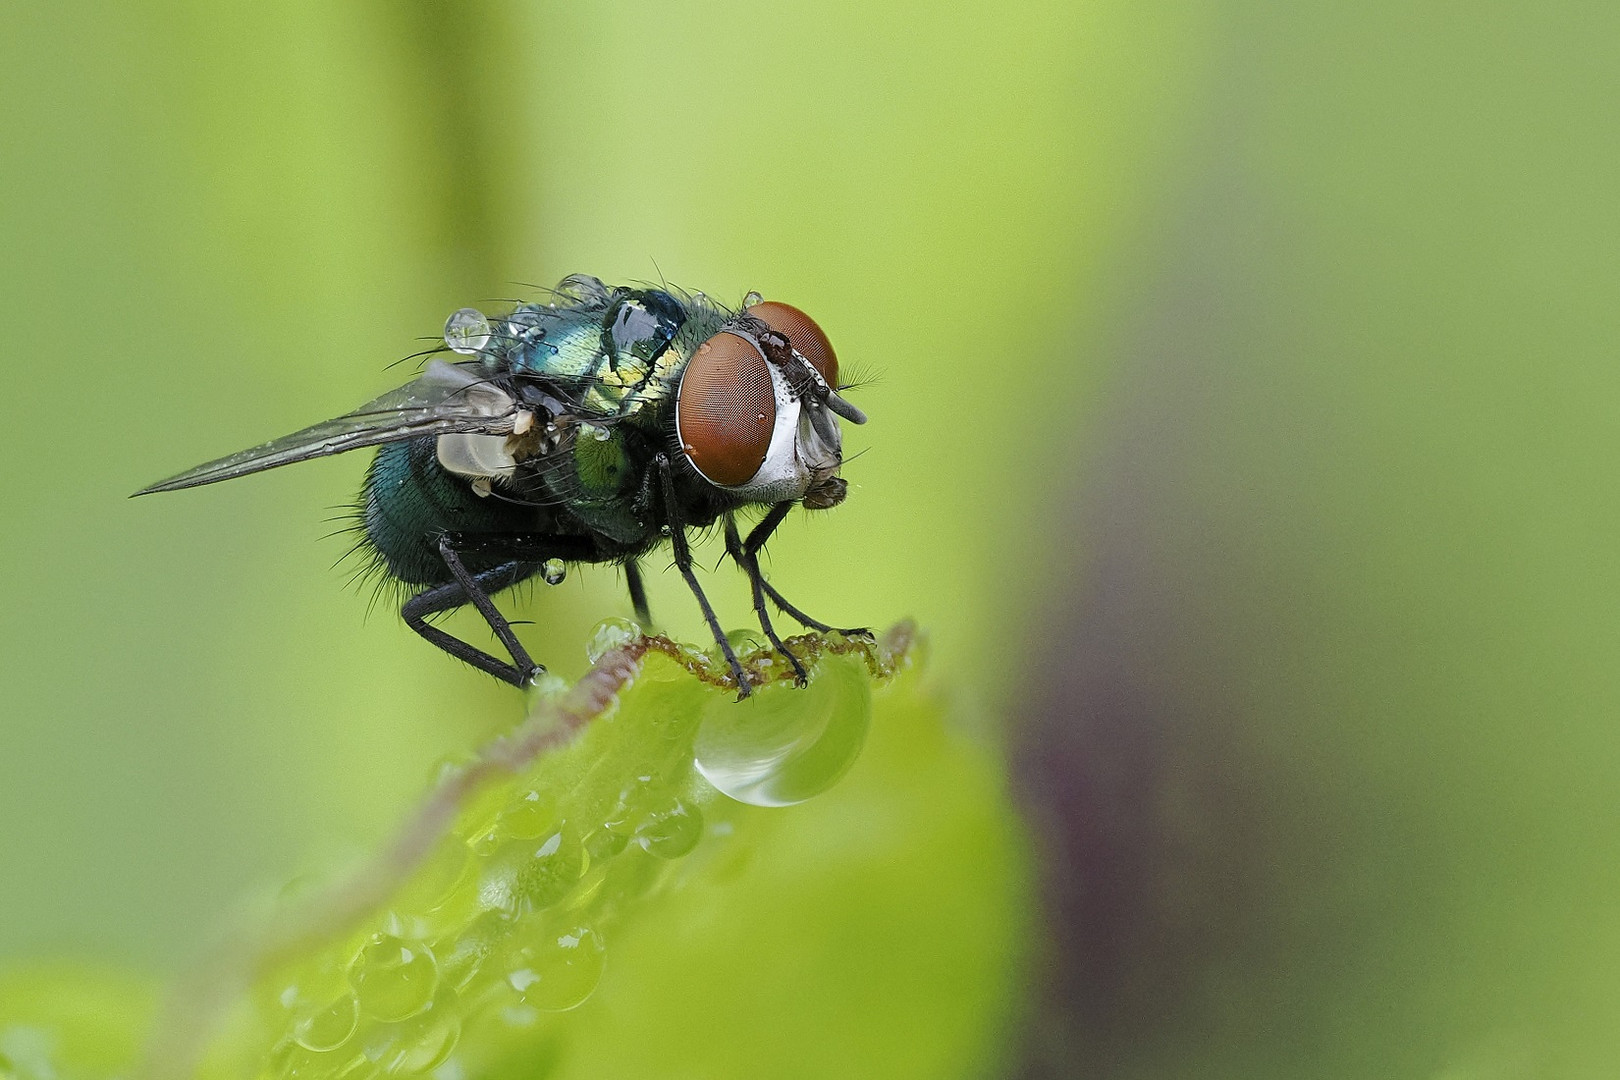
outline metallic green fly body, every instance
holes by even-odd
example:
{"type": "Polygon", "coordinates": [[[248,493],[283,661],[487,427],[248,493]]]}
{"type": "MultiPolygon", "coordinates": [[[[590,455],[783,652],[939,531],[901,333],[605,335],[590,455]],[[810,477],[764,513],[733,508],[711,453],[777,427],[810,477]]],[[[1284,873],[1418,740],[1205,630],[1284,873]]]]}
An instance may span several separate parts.
{"type": "Polygon", "coordinates": [[[554,583],[571,563],[611,563],[623,566],[639,618],[648,620],[638,561],[666,540],[744,696],[751,687],[693,572],[687,531],[723,523],[729,555],[748,576],[761,629],[803,680],[806,672],[773,629],[766,600],[811,629],[831,630],[788,603],[761,574],[758,551],[794,506],[827,510],[845,499],[840,418],[860,425],[866,417],[841,396],[836,354],[816,322],[792,306],[751,296],[735,311],[702,296],[654,288],[608,287],[591,276],[564,279],[548,303],[525,303],[494,319],[468,308],[452,315],[445,328],[446,347],[464,359],[432,361],[420,377],[350,413],[181,473],[137,494],[193,487],[362,447],[377,447],[357,512],[363,539],[386,574],[414,591],[400,612],[414,631],[453,656],[515,686],[525,686],[541,672],[490,597],[536,575],[554,583]],[[432,625],[430,617],[468,604],[480,611],[511,659],[498,658],[432,625]],[[735,515],[750,504],[765,507],[764,516],[744,538],[735,515]]]}

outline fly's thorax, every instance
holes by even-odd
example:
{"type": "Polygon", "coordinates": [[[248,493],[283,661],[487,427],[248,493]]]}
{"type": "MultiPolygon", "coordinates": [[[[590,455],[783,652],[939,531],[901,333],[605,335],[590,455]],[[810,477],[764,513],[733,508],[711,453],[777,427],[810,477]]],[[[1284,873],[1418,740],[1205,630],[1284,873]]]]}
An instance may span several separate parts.
{"type": "Polygon", "coordinates": [[[860,423],[866,418],[837,396],[837,359],[825,336],[809,317],[783,303],[755,304],[720,333],[713,335],[695,351],[680,378],[676,404],[676,434],[683,454],[703,478],[716,487],[748,501],[768,502],[801,501],[809,509],[826,509],[841,502],[848,487],[838,474],[842,461],[839,415],[860,423]]]}

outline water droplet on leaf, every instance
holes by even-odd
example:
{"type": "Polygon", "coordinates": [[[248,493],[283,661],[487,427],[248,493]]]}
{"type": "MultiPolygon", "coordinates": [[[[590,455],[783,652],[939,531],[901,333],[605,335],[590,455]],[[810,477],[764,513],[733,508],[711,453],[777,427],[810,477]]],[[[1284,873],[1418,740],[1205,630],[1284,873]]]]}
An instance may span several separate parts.
{"type": "Polygon", "coordinates": [[[480,886],[480,900],[484,907],[499,909],[514,916],[548,907],[563,899],[582,877],[588,865],[582,845],[568,830],[558,829],[545,837],[512,841],[491,858],[480,886]]]}
{"type": "Polygon", "coordinates": [[[703,821],[700,811],[695,806],[678,799],[646,816],[636,829],[633,837],[639,845],[650,854],[666,859],[678,858],[687,854],[696,846],[702,835],[703,821]]]}
{"type": "Polygon", "coordinates": [[[306,1012],[293,1024],[293,1037],[300,1046],[314,1052],[329,1052],[342,1046],[353,1034],[357,1027],[359,1015],[357,998],[352,994],[346,993],[324,1006],[306,1012]]]}
{"type": "Polygon", "coordinates": [[[526,955],[523,964],[508,975],[508,981],[525,1005],[545,1011],[558,1012],[573,1009],[587,1000],[599,982],[604,965],[604,946],[599,936],[590,928],[578,927],[552,938],[526,955]]]}
{"type": "Polygon", "coordinates": [[[375,934],[356,958],[349,971],[349,979],[357,995],[360,1009],[369,1016],[385,1021],[403,1020],[425,1009],[431,1001],[438,982],[437,967],[433,955],[422,942],[409,942],[390,934],[375,934]]]}
{"type": "Polygon", "coordinates": [[[621,618],[609,618],[596,626],[587,642],[587,655],[591,663],[596,663],[609,651],[627,646],[641,637],[641,628],[632,621],[621,618]]]}

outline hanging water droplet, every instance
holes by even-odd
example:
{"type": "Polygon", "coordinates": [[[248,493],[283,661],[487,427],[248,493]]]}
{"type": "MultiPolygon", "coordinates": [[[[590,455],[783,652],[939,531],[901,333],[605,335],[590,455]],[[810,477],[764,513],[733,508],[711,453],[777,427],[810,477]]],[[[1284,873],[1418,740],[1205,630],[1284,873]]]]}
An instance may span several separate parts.
{"type": "Polygon", "coordinates": [[[554,586],[563,582],[566,576],[566,566],[560,559],[547,559],[542,565],[541,576],[547,585],[554,586]]]}
{"type": "Polygon", "coordinates": [[[526,962],[508,974],[508,981],[525,1005],[545,1011],[558,1012],[573,1009],[589,998],[599,982],[604,965],[604,946],[599,936],[588,927],[578,927],[551,939],[525,957],[526,962]]]}
{"type": "Polygon", "coordinates": [[[801,802],[836,784],[861,754],[870,719],[870,690],[864,671],[849,658],[834,656],[823,660],[807,688],[797,689],[780,682],[771,682],[740,703],[716,697],[707,703],[694,746],[695,767],[715,787],[737,801],[762,806],[782,806],[801,802]]]}
{"type": "Polygon", "coordinates": [[[390,934],[375,934],[351,965],[349,975],[362,1011],[376,1019],[391,1022],[405,1019],[425,1009],[431,1001],[438,982],[437,967],[432,953],[421,942],[408,942],[390,934]]]}
{"type": "Polygon", "coordinates": [[[491,331],[489,322],[479,310],[470,307],[457,310],[446,321],[443,334],[446,345],[455,352],[468,355],[478,354],[489,342],[491,331]]]}
{"type": "Polygon", "coordinates": [[[598,624],[587,641],[587,655],[591,663],[595,664],[609,651],[627,646],[641,637],[641,628],[634,622],[621,618],[609,618],[598,624]]]}

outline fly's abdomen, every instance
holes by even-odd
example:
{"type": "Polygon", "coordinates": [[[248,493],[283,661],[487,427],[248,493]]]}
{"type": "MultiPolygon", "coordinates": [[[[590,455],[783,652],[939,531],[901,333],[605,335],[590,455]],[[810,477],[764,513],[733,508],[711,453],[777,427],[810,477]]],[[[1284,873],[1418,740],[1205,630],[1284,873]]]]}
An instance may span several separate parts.
{"type": "MultiPolygon", "coordinates": [[[[497,492],[480,496],[466,478],[447,471],[437,459],[436,438],[430,436],[382,446],[368,471],[362,494],[362,515],[367,538],[393,576],[408,584],[433,585],[451,580],[438,551],[439,538],[447,533],[476,534],[530,534],[549,531],[552,523],[542,508],[504,498],[497,492]]],[[[467,568],[475,573],[500,564],[497,559],[468,555],[467,568]]]]}

